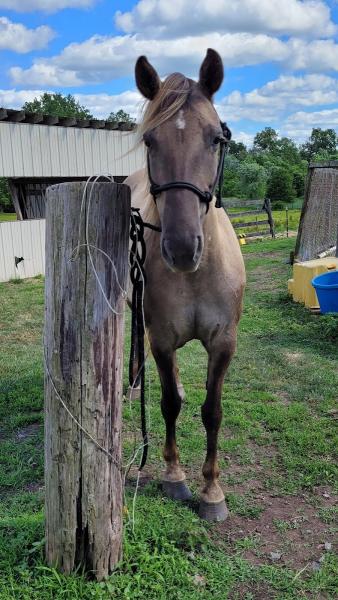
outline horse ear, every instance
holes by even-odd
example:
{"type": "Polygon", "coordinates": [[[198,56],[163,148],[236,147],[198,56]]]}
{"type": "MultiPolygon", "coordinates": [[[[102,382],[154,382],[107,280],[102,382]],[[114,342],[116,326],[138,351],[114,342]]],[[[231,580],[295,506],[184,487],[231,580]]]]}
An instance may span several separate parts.
{"type": "Polygon", "coordinates": [[[199,78],[199,84],[204,94],[209,99],[211,99],[213,95],[220,87],[222,83],[224,75],[224,72],[222,60],[219,54],[214,50],[209,48],[200,69],[199,78]]]}
{"type": "Polygon", "coordinates": [[[137,86],[142,95],[149,100],[153,100],[157,93],[160,87],[160,79],[156,71],[148,61],[145,56],[140,56],[137,60],[135,67],[135,77],[137,86]]]}

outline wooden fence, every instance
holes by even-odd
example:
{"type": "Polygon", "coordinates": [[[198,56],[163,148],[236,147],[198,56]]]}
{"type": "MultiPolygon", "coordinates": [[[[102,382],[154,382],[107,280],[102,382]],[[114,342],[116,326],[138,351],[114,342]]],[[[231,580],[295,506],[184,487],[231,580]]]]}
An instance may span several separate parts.
{"type": "Polygon", "coordinates": [[[223,205],[226,210],[235,230],[251,228],[253,230],[245,232],[245,238],[258,237],[270,235],[274,238],[275,236],[274,225],[270,200],[267,198],[264,200],[244,200],[232,198],[230,199],[223,199],[223,205]],[[245,217],[255,217],[254,219],[246,220],[245,217]],[[264,224],[268,228],[261,229],[264,224]],[[236,220],[240,217],[240,221],[236,220]],[[266,214],[267,216],[263,218],[266,214]]]}
{"type": "Polygon", "coordinates": [[[36,220],[18,221],[0,223],[0,283],[12,279],[33,277],[40,274],[44,274],[45,268],[45,219],[40,219],[36,220]]]}

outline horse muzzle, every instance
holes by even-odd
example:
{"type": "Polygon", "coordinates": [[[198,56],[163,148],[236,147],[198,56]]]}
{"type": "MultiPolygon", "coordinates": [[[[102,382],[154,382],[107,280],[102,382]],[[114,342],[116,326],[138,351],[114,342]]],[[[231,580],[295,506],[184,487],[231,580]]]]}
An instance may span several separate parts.
{"type": "Polygon", "coordinates": [[[161,243],[161,250],[163,258],[171,270],[177,272],[193,272],[198,269],[202,255],[204,245],[202,236],[198,235],[199,236],[186,236],[182,239],[177,239],[163,236],[161,243]]]}

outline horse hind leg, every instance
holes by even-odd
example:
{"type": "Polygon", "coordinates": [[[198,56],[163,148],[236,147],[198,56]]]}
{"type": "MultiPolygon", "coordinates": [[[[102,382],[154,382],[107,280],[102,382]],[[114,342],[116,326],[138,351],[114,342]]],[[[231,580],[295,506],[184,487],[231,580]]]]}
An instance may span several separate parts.
{"type": "Polygon", "coordinates": [[[207,436],[207,452],[202,471],[205,481],[200,500],[199,514],[201,518],[211,521],[221,521],[227,519],[228,513],[223,492],[218,482],[219,470],[217,459],[217,446],[218,434],[222,418],[221,398],[224,376],[235,349],[235,336],[226,340],[222,345],[218,344],[213,346],[209,351],[209,356],[207,390],[206,400],[202,407],[201,413],[207,436]]]}
{"type": "Polygon", "coordinates": [[[186,483],[185,474],[179,463],[179,454],[176,442],[176,420],[180,412],[182,399],[177,384],[177,373],[176,360],[174,352],[167,353],[152,349],[157,366],[161,382],[162,391],[161,408],[166,427],[166,436],[163,454],[166,464],[166,468],[162,478],[162,486],[166,495],[176,500],[189,500],[192,495],[186,483]]]}

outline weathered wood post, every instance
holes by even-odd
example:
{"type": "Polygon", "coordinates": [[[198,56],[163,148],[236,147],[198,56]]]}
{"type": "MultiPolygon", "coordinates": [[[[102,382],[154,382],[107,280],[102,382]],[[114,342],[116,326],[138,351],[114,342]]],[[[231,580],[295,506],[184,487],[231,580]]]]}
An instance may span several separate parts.
{"type": "Polygon", "coordinates": [[[80,223],[80,211],[85,183],[77,182],[52,186],[47,191],[46,214],[46,274],[44,347],[45,359],[45,466],[46,492],[46,560],[67,574],[81,564],[99,580],[107,576],[121,557],[123,480],[121,470],[121,411],[124,325],[124,297],[120,286],[125,290],[127,285],[130,206],[130,191],[127,186],[110,183],[89,184],[86,192],[87,200],[93,185],[90,206],[86,200],[80,223]],[[93,262],[104,292],[100,288],[91,263],[87,247],[80,246],[77,258],[72,259],[80,237],[80,244],[89,243],[93,262]],[[111,258],[116,268],[116,274],[111,263],[103,252],[111,258]],[[88,237],[86,241],[86,223],[88,219],[88,237]],[[117,313],[112,312],[108,301],[117,313]]]}

